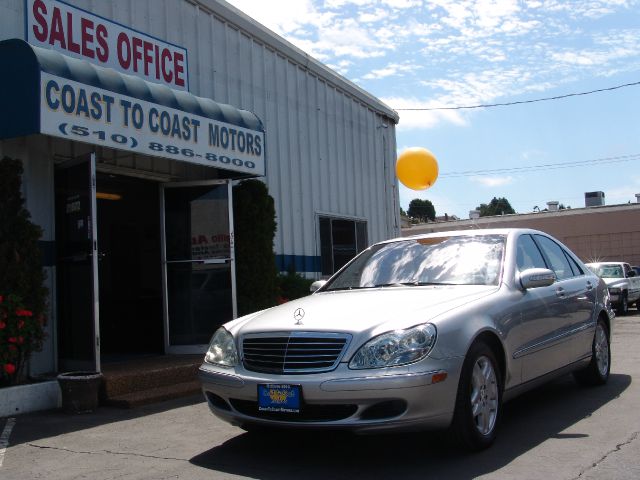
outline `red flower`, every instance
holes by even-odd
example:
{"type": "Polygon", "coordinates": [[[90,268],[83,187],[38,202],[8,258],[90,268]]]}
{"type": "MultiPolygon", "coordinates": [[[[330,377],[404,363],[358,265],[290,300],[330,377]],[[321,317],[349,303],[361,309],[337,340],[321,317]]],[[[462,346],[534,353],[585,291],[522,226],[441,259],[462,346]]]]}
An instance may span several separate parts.
{"type": "Polygon", "coordinates": [[[23,309],[19,309],[15,312],[17,316],[25,316],[29,317],[33,316],[33,313],[29,310],[23,309]]]}
{"type": "Polygon", "coordinates": [[[19,320],[18,325],[17,323],[18,329],[22,329],[23,328],[25,324],[24,320],[19,320]]]}
{"type": "Polygon", "coordinates": [[[15,337],[9,337],[8,340],[9,343],[15,343],[17,342],[17,338],[15,337]]]}
{"type": "Polygon", "coordinates": [[[5,327],[6,329],[6,324],[5,322],[0,320],[0,330],[4,329],[5,327]]]}
{"type": "Polygon", "coordinates": [[[4,298],[1,294],[0,296],[0,303],[2,303],[4,299],[4,298]]]}
{"type": "Polygon", "coordinates": [[[20,336],[17,339],[17,343],[21,345],[24,343],[24,337],[20,336]]]}
{"type": "Polygon", "coordinates": [[[4,371],[9,375],[11,375],[15,373],[16,369],[15,365],[11,364],[12,363],[8,363],[4,365],[4,371]]]}

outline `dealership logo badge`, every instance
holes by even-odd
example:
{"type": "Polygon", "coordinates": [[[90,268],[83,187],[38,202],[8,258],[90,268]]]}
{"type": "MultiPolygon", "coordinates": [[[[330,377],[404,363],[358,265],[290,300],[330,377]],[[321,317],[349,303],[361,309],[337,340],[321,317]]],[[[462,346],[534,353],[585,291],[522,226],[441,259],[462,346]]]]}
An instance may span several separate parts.
{"type": "Polygon", "coordinates": [[[302,319],[303,319],[305,315],[305,311],[301,308],[297,308],[294,312],[294,318],[296,321],[296,325],[302,325],[302,319]]]}

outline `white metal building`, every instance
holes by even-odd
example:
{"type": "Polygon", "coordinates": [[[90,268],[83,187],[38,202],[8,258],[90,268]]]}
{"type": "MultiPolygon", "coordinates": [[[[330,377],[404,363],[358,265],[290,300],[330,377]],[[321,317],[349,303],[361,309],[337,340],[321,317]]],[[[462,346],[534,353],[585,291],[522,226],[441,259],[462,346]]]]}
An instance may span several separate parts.
{"type": "Polygon", "coordinates": [[[281,271],[291,266],[311,278],[329,274],[368,244],[400,234],[395,169],[395,125],[399,118],[391,108],[221,0],[6,0],[0,3],[0,111],[0,155],[21,159],[24,166],[24,195],[33,220],[44,229],[43,243],[50,293],[49,336],[44,350],[32,361],[32,373],[90,367],[99,370],[101,362],[120,354],[200,352],[217,326],[232,318],[236,313],[231,182],[248,177],[263,178],[275,200],[278,226],[274,248],[281,271]]]}

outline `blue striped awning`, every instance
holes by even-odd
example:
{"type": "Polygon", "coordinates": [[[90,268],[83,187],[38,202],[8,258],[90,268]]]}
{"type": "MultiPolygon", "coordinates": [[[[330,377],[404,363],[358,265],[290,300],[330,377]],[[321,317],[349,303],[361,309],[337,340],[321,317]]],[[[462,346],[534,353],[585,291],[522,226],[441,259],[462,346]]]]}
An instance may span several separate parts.
{"type": "Polygon", "coordinates": [[[166,86],[146,81],[140,78],[95,65],[83,60],[72,58],[55,51],[33,46],[20,39],[13,39],[0,42],[0,91],[0,139],[5,139],[40,133],[40,77],[42,72],[119,94],[235,126],[259,132],[265,132],[261,121],[254,113],[208,99],[196,96],[184,91],[174,90],[166,86]]]}

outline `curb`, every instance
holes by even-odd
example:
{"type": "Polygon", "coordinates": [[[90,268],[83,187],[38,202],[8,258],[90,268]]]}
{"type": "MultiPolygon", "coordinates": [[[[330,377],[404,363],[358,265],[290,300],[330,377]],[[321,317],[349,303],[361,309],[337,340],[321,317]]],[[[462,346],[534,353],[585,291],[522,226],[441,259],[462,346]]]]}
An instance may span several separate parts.
{"type": "Polygon", "coordinates": [[[31,384],[0,388],[0,417],[4,417],[13,415],[33,412],[58,408],[61,406],[61,393],[57,380],[31,384]]]}

